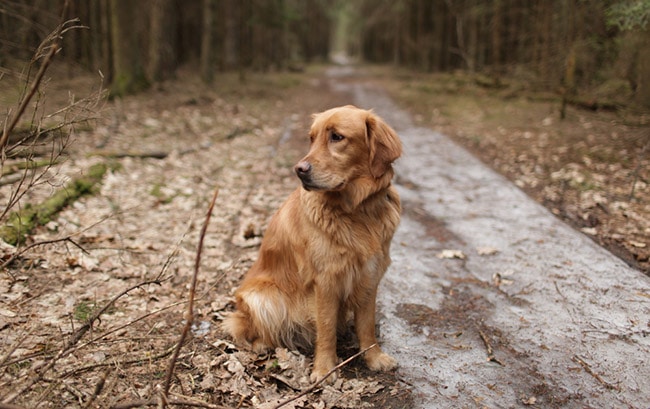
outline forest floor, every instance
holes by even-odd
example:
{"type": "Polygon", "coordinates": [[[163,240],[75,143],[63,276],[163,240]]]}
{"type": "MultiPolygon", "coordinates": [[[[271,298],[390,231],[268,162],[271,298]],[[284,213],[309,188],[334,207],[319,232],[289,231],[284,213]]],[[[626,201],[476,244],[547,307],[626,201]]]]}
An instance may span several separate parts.
{"type": "MultiPolygon", "coordinates": [[[[349,102],[347,95],[330,90],[319,69],[302,73],[250,74],[242,84],[235,74],[220,75],[213,86],[205,86],[190,73],[179,73],[179,77],[142,94],[104,103],[95,121],[79,126],[68,143],[65,161],[47,171],[21,200],[20,207],[41,202],[94,164],[109,163],[111,168],[98,191],[75,202],[29,237],[24,250],[0,275],[0,400],[26,407],[121,407],[155,405],[174,347],[180,335],[202,225],[214,190],[219,190],[216,206],[204,240],[191,336],[177,360],[171,391],[174,399],[199,401],[203,407],[272,407],[307,386],[310,356],[279,349],[264,357],[234,347],[218,327],[224,312],[231,308],[231,293],[252,262],[268,219],[297,183],[291,167],[308,149],[306,134],[312,113],[349,102]],[[83,327],[105,306],[100,318],[83,327]]],[[[413,113],[418,125],[436,128],[460,142],[543,204],[647,274],[650,239],[650,208],[648,142],[647,114],[596,113],[569,108],[566,120],[558,121],[557,102],[519,96],[515,90],[493,90],[477,85],[466,76],[425,76],[372,68],[372,81],[380,84],[413,113]]],[[[319,389],[283,407],[409,407],[410,389],[392,374],[370,374],[357,359],[343,368],[343,376],[336,384],[319,389]]],[[[62,71],[47,85],[42,112],[52,112],[67,103],[69,89],[81,95],[97,87],[97,79],[62,71]]],[[[4,79],[0,83],[0,106],[9,106],[18,88],[4,79]]],[[[352,340],[341,344],[339,354],[343,359],[356,353],[352,340]]],[[[0,186],[0,197],[7,201],[16,185],[0,186]]],[[[2,259],[8,261],[16,249],[5,245],[2,259]]]]}

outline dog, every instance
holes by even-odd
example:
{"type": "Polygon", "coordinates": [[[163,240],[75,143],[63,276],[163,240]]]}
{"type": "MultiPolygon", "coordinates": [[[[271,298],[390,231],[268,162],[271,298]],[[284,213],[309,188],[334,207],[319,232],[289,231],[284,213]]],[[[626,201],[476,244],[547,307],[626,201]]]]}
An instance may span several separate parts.
{"type": "MultiPolygon", "coordinates": [[[[393,370],[398,362],[378,347],[375,332],[375,306],[378,286],[391,261],[389,253],[391,241],[400,220],[401,206],[399,197],[391,182],[394,174],[392,164],[402,154],[402,144],[396,132],[373,112],[349,105],[335,108],[314,115],[309,134],[311,142],[309,153],[293,167],[302,184],[287,199],[270,221],[263,238],[258,257],[235,292],[236,308],[223,322],[223,327],[235,340],[257,352],[280,346],[292,348],[315,344],[311,380],[315,382],[329,373],[337,364],[336,346],[338,329],[345,329],[347,313],[353,312],[355,329],[361,350],[369,348],[363,357],[370,370],[393,370]]],[[[334,372],[330,381],[337,378],[334,372]]]]}

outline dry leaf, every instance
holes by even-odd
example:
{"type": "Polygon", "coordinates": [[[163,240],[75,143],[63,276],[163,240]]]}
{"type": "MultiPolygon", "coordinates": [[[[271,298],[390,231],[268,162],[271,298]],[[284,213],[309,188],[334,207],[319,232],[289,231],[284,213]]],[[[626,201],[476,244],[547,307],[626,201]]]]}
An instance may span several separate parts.
{"type": "Polygon", "coordinates": [[[510,279],[504,278],[513,274],[512,271],[505,271],[505,272],[493,274],[492,278],[493,284],[497,287],[501,286],[502,285],[510,285],[514,283],[514,281],[510,279]]]}
{"type": "Polygon", "coordinates": [[[465,259],[466,257],[464,253],[460,250],[456,250],[446,249],[436,255],[437,258],[442,259],[465,259]]]}
{"type": "Polygon", "coordinates": [[[588,235],[592,235],[593,236],[597,234],[597,229],[595,228],[589,227],[585,227],[580,229],[581,231],[582,232],[588,235]]]}
{"type": "Polygon", "coordinates": [[[482,256],[487,255],[493,255],[498,253],[500,251],[499,250],[493,247],[485,246],[487,247],[478,247],[477,250],[478,254],[482,256]]]}

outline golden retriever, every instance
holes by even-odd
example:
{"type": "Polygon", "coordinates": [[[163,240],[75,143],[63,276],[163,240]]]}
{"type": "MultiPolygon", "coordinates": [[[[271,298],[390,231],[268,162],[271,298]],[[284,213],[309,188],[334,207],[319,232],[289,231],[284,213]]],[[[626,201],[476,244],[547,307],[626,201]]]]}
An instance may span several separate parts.
{"type": "MultiPolygon", "coordinates": [[[[392,164],[402,153],[402,144],[395,131],[373,112],[349,106],[331,109],[314,115],[310,133],[311,145],[308,154],[293,168],[302,182],[302,188],[297,188],[272,218],[263,239],[258,258],[235,293],[237,309],[224,320],[224,328],[238,342],[260,352],[272,347],[285,346],[290,348],[315,342],[315,354],[311,378],[313,382],[320,379],[337,365],[336,345],[338,329],[344,328],[347,312],[353,312],[355,328],[361,350],[377,343],[375,332],[375,308],[377,287],[390,263],[389,247],[400,218],[401,207],[398,194],[391,184],[393,173],[392,164]]],[[[371,370],[392,370],[398,362],[375,345],[365,353],[365,361],[371,370]]]]}

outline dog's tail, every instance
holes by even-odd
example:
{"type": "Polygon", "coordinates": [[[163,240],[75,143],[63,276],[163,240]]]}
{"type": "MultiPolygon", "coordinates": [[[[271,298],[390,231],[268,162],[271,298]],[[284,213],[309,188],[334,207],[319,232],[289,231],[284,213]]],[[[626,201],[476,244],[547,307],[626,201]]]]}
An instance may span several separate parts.
{"type": "Polygon", "coordinates": [[[289,305],[289,300],[277,287],[271,286],[261,291],[241,291],[237,296],[237,310],[226,317],[222,325],[223,329],[230,334],[237,343],[243,344],[257,352],[262,352],[272,348],[283,346],[292,349],[309,347],[312,343],[314,335],[313,324],[309,322],[309,315],[306,310],[307,306],[297,306],[289,305]]]}

